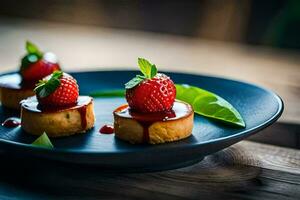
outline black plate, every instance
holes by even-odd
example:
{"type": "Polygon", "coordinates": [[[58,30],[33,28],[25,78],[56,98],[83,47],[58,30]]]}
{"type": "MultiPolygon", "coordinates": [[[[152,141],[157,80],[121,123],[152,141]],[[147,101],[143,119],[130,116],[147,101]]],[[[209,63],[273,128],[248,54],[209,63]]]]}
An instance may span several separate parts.
{"type": "MultiPolygon", "coordinates": [[[[113,123],[112,111],[126,100],[120,98],[103,98],[95,99],[95,111],[97,120],[94,129],[85,134],[56,139],[51,139],[56,149],[51,150],[34,147],[29,144],[36,138],[23,132],[20,126],[12,129],[0,127],[0,152],[12,155],[44,158],[72,163],[97,165],[106,168],[117,170],[129,170],[136,169],[140,171],[149,171],[175,168],[185,166],[200,161],[205,156],[223,149],[253,134],[275,122],[280,116],[283,110],[283,104],[280,98],[271,91],[246,83],[214,77],[177,73],[166,73],[177,83],[184,83],[198,86],[213,92],[228,100],[240,112],[244,119],[246,124],[246,128],[235,128],[213,121],[209,120],[198,115],[195,116],[193,135],[186,139],[172,143],[157,145],[132,145],[117,139],[112,135],[105,135],[98,132],[99,128],[106,123],[113,123]]],[[[86,95],[93,91],[115,89],[122,88],[125,82],[139,72],[133,71],[96,71],[94,72],[71,73],[78,80],[81,94],[86,95]]],[[[5,118],[14,114],[1,108],[0,111],[0,119],[2,122],[5,118]]]]}

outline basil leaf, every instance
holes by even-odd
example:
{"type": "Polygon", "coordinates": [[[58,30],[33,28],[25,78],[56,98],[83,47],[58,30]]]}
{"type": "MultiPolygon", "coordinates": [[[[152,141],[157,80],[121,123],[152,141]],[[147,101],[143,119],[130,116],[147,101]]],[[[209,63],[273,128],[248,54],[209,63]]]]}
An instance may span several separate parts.
{"type": "Polygon", "coordinates": [[[117,89],[119,90],[114,90],[108,91],[108,90],[93,92],[95,93],[90,93],[90,96],[95,97],[124,97],[125,95],[125,91],[122,89],[117,89]]]}
{"type": "Polygon", "coordinates": [[[29,55],[30,54],[35,54],[40,57],[42,57],[43,54],[42,53],[38,48],[36,45],[29,41],[26,41],[26,49],[29,55]]]}
{"type": "Polygon", "coordinates": [[[54,147],[50,140],[45,132],[35,140],[32,144],[33,146],[37,146],[46,148],[50,148],[50,149],[54,148],[54,147]]]}
{"type": "Polygon", "coordinates": [[[125,89],[130,89],[136,86],[145,79],[144,77],[140,75],[136,75],[136,77],[135,77],[125,84],[125,89]]]}
{"type": "Polygon", "coordinates": [[[219,96],[215,94],[199,88],[194,86],[184,85],[180,85],[176,84],[176,98],[191,104],[196,114],[202,115],[206,117],[222,121],[236,126],[245,127],[245,123],[243,119],[237,110],[228,102],[219,96]]]}

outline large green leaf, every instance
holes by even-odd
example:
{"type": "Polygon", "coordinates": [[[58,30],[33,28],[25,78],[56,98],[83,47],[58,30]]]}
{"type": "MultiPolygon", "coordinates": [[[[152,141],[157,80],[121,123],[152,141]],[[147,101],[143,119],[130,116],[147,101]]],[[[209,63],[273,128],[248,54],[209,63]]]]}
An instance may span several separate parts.
{"type": "Polygon", "coordinates": [[[191,104],[196,114],[202,115],[206,117],[211,118],[242,127],[245,127],[245,123],[239,112],[228,102],[226,100],[215,94],[210,92],[194,86],[184,85],[180,85],[176,84],[176,91],[177,93],[176,98],[191,104]]]}

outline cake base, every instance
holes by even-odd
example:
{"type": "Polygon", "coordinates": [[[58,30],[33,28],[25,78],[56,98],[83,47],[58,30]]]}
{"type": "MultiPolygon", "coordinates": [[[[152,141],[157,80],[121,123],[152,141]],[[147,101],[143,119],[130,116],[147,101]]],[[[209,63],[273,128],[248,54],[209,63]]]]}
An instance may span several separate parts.
{"type": "Polygon", "coordinates": [[[173,108],[171,111],[163,113],[136,113],[130,110],[127,104],[122,106],[118,108],[114,111],[114,120],[115,136],[120,139],[127,141],[131,143],[143,143],[156,144],[176,141],[187,137],[191,135],[193,127],[193,120],[194,114],[193,110],[189,104],[179,101],[175,101],[173,108]]]}
{"type": "Polygon", "coordinates": [[[4,75],[0,77],[0,99],[2,106],[3,106],[10,109],[19,110],[20,108],[20,101],[27,98],[35,95],[34,91],[33,90],[35,86],[35,82],[29,83],[23,83],[22,80],[21,76],[18,74],[7,74],[9,75],[4,75]]]}
{"type": "Polygon", "coordinates": [[[25,99],[29,97],[34,96],[35,94],[32,89],[14,89],[2,87],[0,87],[0,99],[2,106],[3,106],[10,109],[19,110],[20,108],[20,102],[25,99]]]}
{"type": "Polygon", "coordinates": [[[90,129],[94,126],[95,120],[93,101],[91,97],[84,96],[80,96],[77,105],[71,107],[65,108],[54,109],[44,108],[40,108],[38,103],[36,97],[31,97],[25,100],[21,101],[21,126],[23,130],[30,134],[36,135],[40,135],[45,131],[49,137],[58,137],[67,136],[79,133],[83,133],[90,129]]]}

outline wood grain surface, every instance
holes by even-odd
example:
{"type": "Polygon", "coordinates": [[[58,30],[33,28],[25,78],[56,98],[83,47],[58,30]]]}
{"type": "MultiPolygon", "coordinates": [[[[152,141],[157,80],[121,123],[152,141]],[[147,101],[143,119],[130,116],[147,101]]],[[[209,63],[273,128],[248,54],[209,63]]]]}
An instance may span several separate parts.
{"type": "MultiPolygon", "coordinates": [[[[282,125],[274,125],[278,139],[284,144],[294,142],[295,148],[300,143],[291,137],[286,140],[284,133],[296,134],[299,130],[300,116],[299,98],[300,94],[300,72],[299,68],[300,62],[299,53],[233,44],[208,41],[193,38],[111,29],[106,29],[89,26],[83,26],[19,19],[0,18],[0,58],[1,72],[17,69],[20,56],[24,53],[24,40],[29,39],[35,42],[44,49],[53,51],[57,54],[64,69],[74,71],[119,68],[125,68],[136,69],[136,57],[141,56],[146,57],[156,63],[161,70],[182,71],[192,73],[201,73],[232,78],[257,84],[270,88],[282,96],[286,104],[286,109],[280,122],[293,124],[293,129],[286,130],[282,125]]],[[[275,200],[300,199],[300,151],[298,150],[247,141],[243,141],[231,147],[207,157],[201,162],[195,165],[180,169],[161,172],[120,174],[104,171],[100,168],[85,166],[71,165],[35,159],[23,158],[15,159],[9,155],[0,155],[0,199],[225,199],[270,199],[275,200]]],[[[266,141],[273,137],[272,133],[265,136],[266,141]]],[[[270,129],[269,133],[274,132],[270,129]]]]}
{"type": "Polygon", "coordinates": [[[300,195],[300,151],[296,150],[251,142],[244,141],[227,149],[206,157],[203,161],[190,167],[162,172],[144,173],[133,173],[127,174],[107,172],[99,168],[69,165],[58,163],[47,162],[40,160],[29,160],[25,158],[17,160],[7,157],[1,156],[2,163],[0,167],[0,199],[7,199],[58,199],[160,199],[278,199],[299,199],[300,195]]]}

